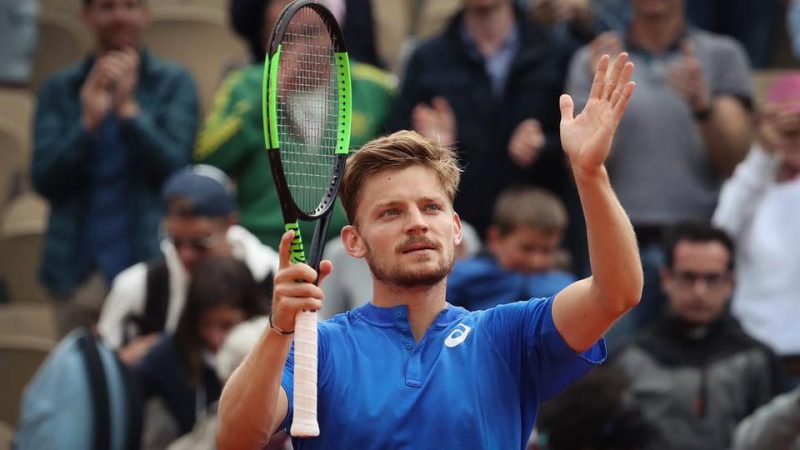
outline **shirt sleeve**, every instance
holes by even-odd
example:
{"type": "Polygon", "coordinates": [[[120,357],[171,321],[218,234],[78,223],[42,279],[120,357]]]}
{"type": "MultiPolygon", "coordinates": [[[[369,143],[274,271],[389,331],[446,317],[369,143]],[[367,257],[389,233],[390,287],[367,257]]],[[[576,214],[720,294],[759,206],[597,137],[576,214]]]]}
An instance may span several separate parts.
{"type": "Polygon", "coordinates": [[[554,295],[546,299],[535,299],[502,305],[487,311],[485,318],[487,327],[492,336],[500,354],[505,356],[511,370],[517,373],[522,391],[534,394],[539,401],[550,399],[570,384],[604,361],[607,355],[604,339],[600,340],[583,353],[577,353],[569,347],[554,324],[552,316],[552,306],[554,295]]]}

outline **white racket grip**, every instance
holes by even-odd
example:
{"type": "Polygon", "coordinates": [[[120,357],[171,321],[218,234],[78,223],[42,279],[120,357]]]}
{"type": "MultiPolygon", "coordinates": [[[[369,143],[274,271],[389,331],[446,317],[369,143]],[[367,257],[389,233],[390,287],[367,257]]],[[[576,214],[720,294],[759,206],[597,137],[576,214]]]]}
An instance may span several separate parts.
{"type": "Polygon", "coordinates": [[[296,315],[294,345],[295,345],[294,376],[293,417],[291,429],[291,435],[297,437],[314,437],[319,435],[319,428],[317,420],[317,372],[318,364],[317,311],[301,311],[296,315]]]}

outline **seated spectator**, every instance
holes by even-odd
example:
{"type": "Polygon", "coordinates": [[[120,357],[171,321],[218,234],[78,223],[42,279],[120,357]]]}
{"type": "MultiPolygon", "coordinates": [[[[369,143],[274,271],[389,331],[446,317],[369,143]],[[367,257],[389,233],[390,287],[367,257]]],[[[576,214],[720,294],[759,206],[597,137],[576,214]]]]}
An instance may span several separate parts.
{"type": "Polygon", "coordinates": [[[667,264],[662,269],[662,286],[668,299],[668,314],[657,321],[619,354],[613,362],[631,379],[630,395],[642,406],[645,417],[659,429],[661,435],[649,448],[661,450],[715,450],[729,448],[735,425],[759,406],[770,400],[783,387],[781,370],[773,351],[748,335],[726,309],[733,286],[734,246],[730,238],[722,231],[703,224],[680,224],[668,235],[666,249],[667,264]]]}
{"type": "Polygon", "coordinates": [[[230,181],[219,169],[210,166],[198,165],[177,172],[166,182],[162,197],[167,210],[164,222],[166,237],[162,243],[163,257],[151,262],[138,264],[124,271],[115,279],[100,318],[98,328],[105,341],[114,348],[120,348],[120,357],[130,365],[142,357],[162,332],[174,332],[187,301],[186,294],[189,282],[199,264],[213,256],[231,256],[242,261],[248,266],[266,299],[270,299],[273,274],[277,267],[277,254],[242,227],[236,225],[236,206],[230,181]]]}
{"type": "Polygon", "coordinates": [[[265,294],[258,286],[246,264],[231,257],[212,257],[200,264],[189,287],[187,303],[175,332],[166,334],[134,368],[142,383],[142,393],[145,399],[156,396],[161,400],[177,426],[179,436],[191,431],[195,421],[202,418],[207,407],[219,400],[222,384],[216,373],[214,359],[231,330],[239,324],[256,316],[264,314],[265,294]]]}
{"type": "MultiPolygon", "coordinates": [[[[265,150],[262,111],[262,95],[256,95],[262,90],[264,53],[251,65],[228,76],[217,93],[214,108],[208,118],[198,139],[195,155],[197,161],[219,167],[235,180],[238,187],[237,197],[240,207],[242,225],[253,232],[264,244],[276,246],[284,232],[284,223],[277,194],[269,167],[268,156],[265,150]]],[[[381,133],[388,116],[394,88],[394,78],[377,68],[351,61],[353,103],[351,148],[357,147],[381,133]]],[[[269,0],[253,1],[237,0],[234,12],[239,19],[244,13],[263,18],[263,27],[241,24],[237,28],[251,44],[251,52],[262,51],[253,42],[267,39],[283,8],[288,4],[289,0],[269,0]]],[[[328,233],[329,238],[335,237],[347,222],[340,207],[335,206],[328,233]]],[[[301,221],[301,234],[312,236],[313,224],[301,221]]]]}
{"type": "Polygon", "coordinates": [[[734,435],[733,450],[759,450],[763,449],[776,450],[800,450],[800,388],[796,388],[790,392],[777,396],[773,400],[759,408],[739,424],[734,435]]]}
{"type": "Polygon", "coordinates": [[[656,437],[656,429],[642,414],[640,408],[625,394],[629,381],[626,376],[613,366],[606,365],[597,368],[568,388],[556,397],[544,404],[539,415],[537,436],[532,448],[536,450],[636,450],[643,449],[656,437]]]}
{"type": "Polygon", "coordinates": [[[156,57],[143,47],[141,33],[150,20],[146,0],[84,0],[82,17],[97,42],[94,51],[83,60],[56,73],[44,82],[38,94],[33,136],[32,182],[35,190],[49,201],[50,208],[49,223],[41,260],[40,280],[57,302],[58,323],[62,335],[77,326],[95,324],[111,282],[117,274],[133,264],[158,256],[158,228],[163,212],[158,197],[163,182],[172,173],[190,162],[199,113],[195,84],[186,70],[156,57]]]}
{"type": "Polygon", "coordinates": [[[778,79],[768,92],[768,102],[758,121],[758,139],[745,160],[739,165],[731,178],[724,184],[713,222],[733,236],[737,241],[736,266],[737,289],[733,293],[732,310],[746,331],[769,345],[784,358],[792,377],[800,384],[800,329],[796,325],[796,318],[800,316],[800,298],[798,280],[800,269],[800,241],[797,237],[800,222],[800,177],[800,75],[794,74],[778,79]]]}
{"type": "Polygon", "coordinates": [[[487,243],[488,253],[457,261],[448,279],[447,290],[447,301],[470,310],[484,310],[500,304],[537,297],[545,298],[555,294],[575,280],[574,275],[556,269],[557,258],[564,231],[567,226],[567,213],[559,199],[546,191],[526,187],[508,189],[499,196],[495,205],[491,224],[487,232],[487,243]]]}

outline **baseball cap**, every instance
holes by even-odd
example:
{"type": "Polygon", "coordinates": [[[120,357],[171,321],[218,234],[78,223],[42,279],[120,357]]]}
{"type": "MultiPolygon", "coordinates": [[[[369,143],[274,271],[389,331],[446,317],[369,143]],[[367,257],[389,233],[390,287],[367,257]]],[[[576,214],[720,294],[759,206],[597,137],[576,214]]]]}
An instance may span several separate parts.
{"type": "Polygon", "coordinates": [[[226,217],[238,210],[235,199],[233,184],[224,172],[215,167],[201,164],[187,167],[176,172],[167,179],[162,190],[162,199],[166,205],[171,199],[178,197],[185,199],[191,206],[193,215],[211,217],[226,217]]]}

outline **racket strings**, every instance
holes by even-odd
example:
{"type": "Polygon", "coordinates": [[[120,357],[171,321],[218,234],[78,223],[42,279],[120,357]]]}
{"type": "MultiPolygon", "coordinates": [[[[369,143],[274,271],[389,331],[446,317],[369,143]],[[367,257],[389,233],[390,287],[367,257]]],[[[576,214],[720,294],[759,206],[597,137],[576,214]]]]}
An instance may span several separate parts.
{"type": "Polygon", "coordinates": [[[333,37],[324,21],[311,8],[305,8],[294,16],[287,28],[281,43],[280,69],[278,79],[278,103],[277,113],[281,158],[291,194],[298,208],[311,215],[322,204],[331,187],[334,170],[339,100],[333,37]]]}

